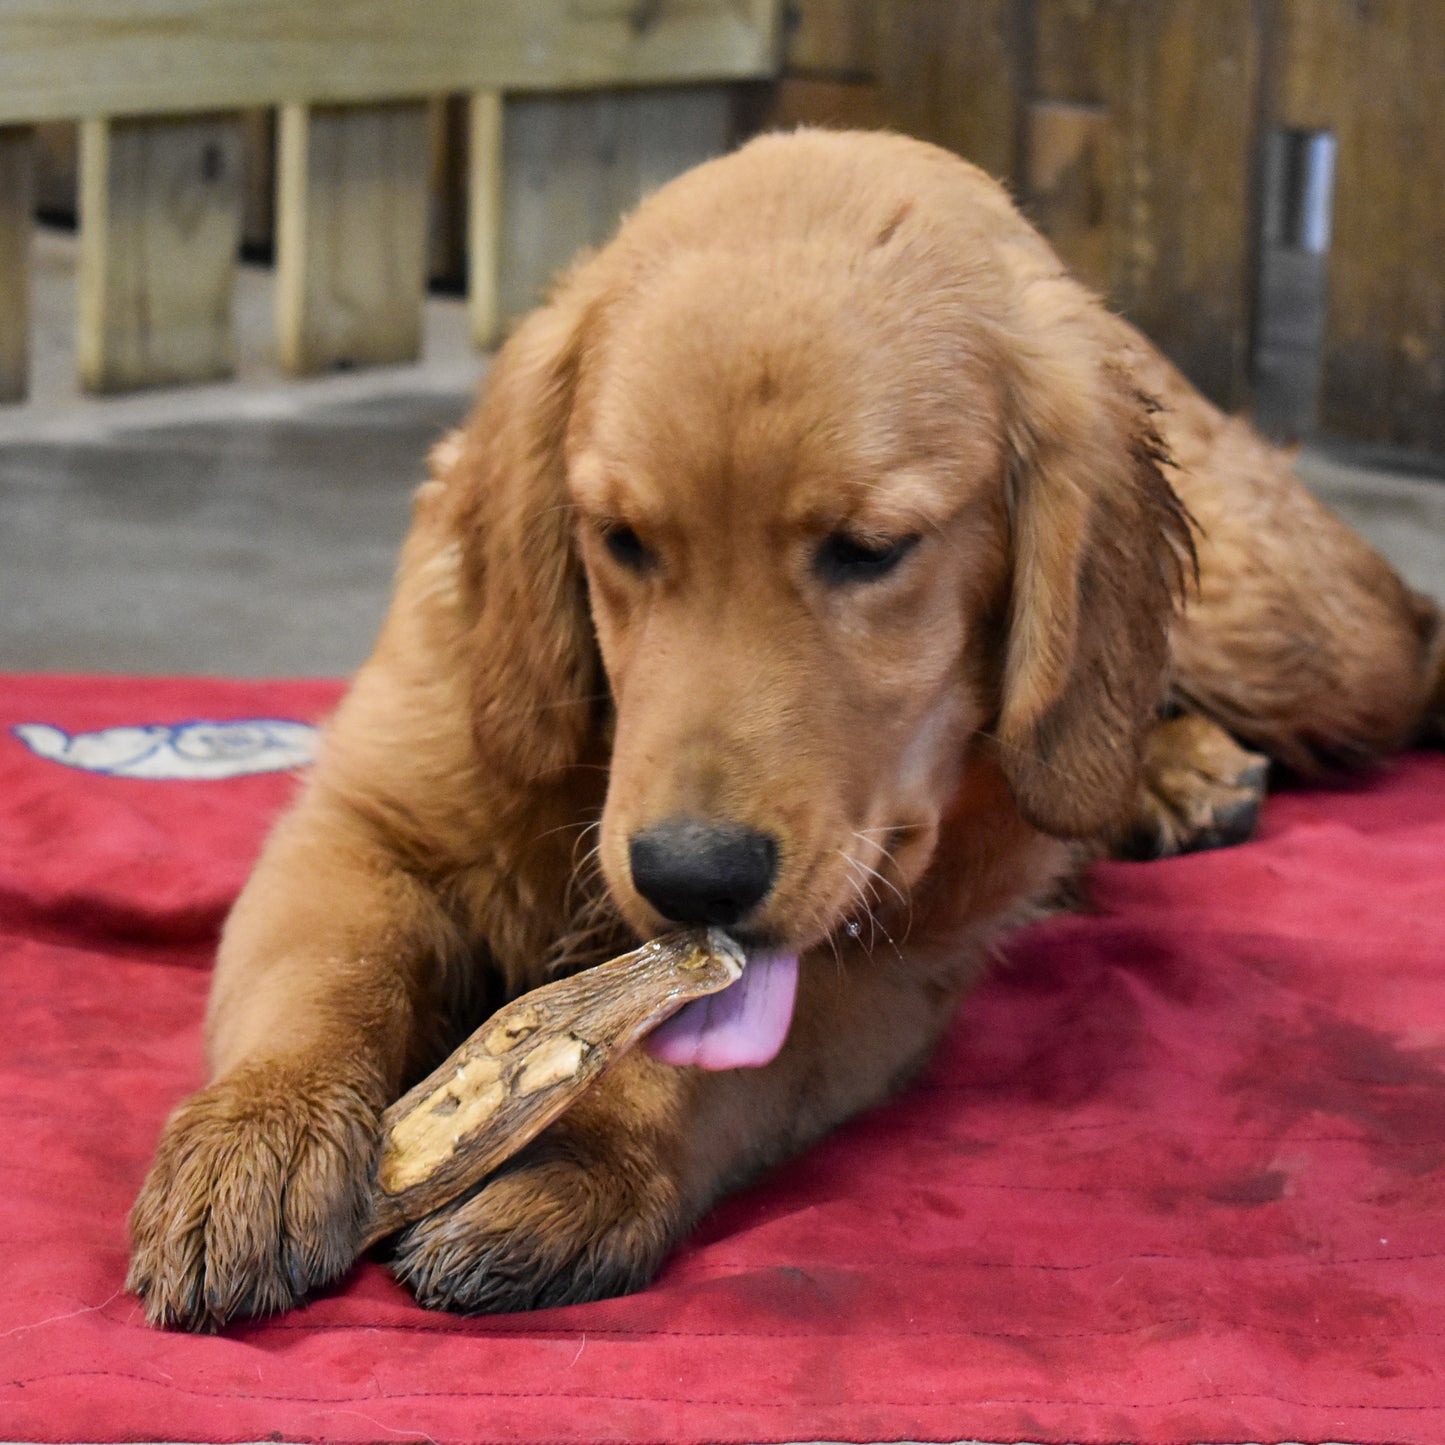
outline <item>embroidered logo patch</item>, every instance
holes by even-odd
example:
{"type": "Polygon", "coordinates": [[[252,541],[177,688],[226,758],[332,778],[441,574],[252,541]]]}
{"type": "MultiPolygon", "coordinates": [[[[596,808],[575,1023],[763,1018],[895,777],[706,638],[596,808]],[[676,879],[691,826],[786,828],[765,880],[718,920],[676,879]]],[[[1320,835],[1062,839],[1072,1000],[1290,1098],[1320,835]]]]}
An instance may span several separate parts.
{"type": "Polygon", "coordinates": [[[46,723],[17,724],[12,730],[36,755],[67,766],[109,776],[156,780],[217,780],[262,773],[289,771],[309,764],[315,757],[318,729],[312,725],[284,719],[250,719],[226,722],[194,721],[170,725],[123,726],[72,734],[46,723]]]}

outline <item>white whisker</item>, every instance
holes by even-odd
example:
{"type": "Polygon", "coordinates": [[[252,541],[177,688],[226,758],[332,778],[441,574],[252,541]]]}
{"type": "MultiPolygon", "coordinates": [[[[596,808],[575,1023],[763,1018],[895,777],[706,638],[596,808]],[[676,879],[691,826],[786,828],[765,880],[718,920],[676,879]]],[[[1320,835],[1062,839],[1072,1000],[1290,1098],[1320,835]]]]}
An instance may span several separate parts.
{"type": "MultiPolygon", "coordinates": [[[[899,904],[906,912],[911,914],[911,900],[902,892],[895,883],[875,868],[863,863],[859,860],[852,860],[869,875],[890,890],[898,900],[899,904]]],[[[886,849],[880,850],[882,859],[891,863],[893,861],[886,849]]],[[[860,837],[864,836],[855,829],[855,834],[860,837]]]]}

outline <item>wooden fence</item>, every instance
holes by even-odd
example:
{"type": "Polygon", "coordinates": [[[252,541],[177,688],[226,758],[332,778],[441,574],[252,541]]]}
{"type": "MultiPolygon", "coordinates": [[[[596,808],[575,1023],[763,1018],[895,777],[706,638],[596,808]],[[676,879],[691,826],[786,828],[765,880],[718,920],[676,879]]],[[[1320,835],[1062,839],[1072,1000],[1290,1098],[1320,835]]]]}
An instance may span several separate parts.
{"type": "Polygon", "coordinates": [[[466,238],[471,326],[479,345],[494,341],[502,313],[517,303],[498,282],[510,232],[501,199],[505,164],[586,156],[600,144],[625,151],[623,166],[599,167],[611,211],[726,142],[718,85],[775,74],[778,0],[336,0],[0,0],[0,400],[24,396],[29,368],[30,243],[34,202],[34,125],[53,120],[79,123],[78,362],[84,386],[101,391],[217,378],[233,368],[232,296],[242,216],[242,109],[276,107],[276,329],[279,360],[292,374],[416,357],[427,264],[429,97],[466,95],[466,238]],[[504,96],[521,108],[566,91],[539,126],[503,127],[504,96]]]}
{"type": "Polygon", "coordinates": [[[1213,397],[1233,407],[1251,402],[1257,375],[1262,233],[1270,135],[1280,130],[1333,133],[1336,156],[1332,239],[1319,276],[1325,292],[1318,416],[1324,430],[1445,452],[1445,4],[1440,0],[794,0],[779,118],[890,126],[946,144],[1007,180],[1069,263],[1129,314],[1213,397]]]}

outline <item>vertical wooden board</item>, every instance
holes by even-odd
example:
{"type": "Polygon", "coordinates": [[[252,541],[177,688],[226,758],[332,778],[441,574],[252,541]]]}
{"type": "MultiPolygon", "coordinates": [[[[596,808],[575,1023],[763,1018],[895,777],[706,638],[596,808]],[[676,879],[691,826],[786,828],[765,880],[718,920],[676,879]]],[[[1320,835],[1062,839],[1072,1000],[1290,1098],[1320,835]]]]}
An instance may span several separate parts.
{"type": "Polygon", "coordinates": [[[469,98],[467,160],[467,260],[469,324],[474,345],[484,349],[495,345],[500,338],[501,320],[499,276],[504,177],[503,131],[505,111],[504,100],[498,91],[479,91],[469,98]]]}
{"type": "Polygon", "coordinates": [[[1105,211],[1109,185],[1110,119],[1104,101],[1108,91],[1107,62],[1111,0],[1028,0],[1028,102],[1020,165],[1020,195],[1026,211],[1074,273],[1097,291],[1107,292],[1111,281],[1110,252],[1111,238],[1105,211]]]}
{"type": "Polygon", "coordinates": [[[1325,430],[1401,445],[1445,451],[1445,78],[1445,7],[1428,0],[1285,0],[1277,119],[1290,127],[1333,130],[1337,140],[1333,237],[1328,259],[1328,300],[1320,420],[1325,430]]]}
{"type": "Polygon", "coordinates": [[[1032,7],[1031,68],[1031,93],[1036,99],[1077,104],[1095,104],[1103,101],[1106,89],[1107,32],[1113,0],[1028,0],[1032,7]]]}
{"type": "Polygon", "coordinates": [[[735,11],[758,37],[762,64],[760,71],[751,75],[736,77],[740,81],[769,79],[779,74],[783,66],[784,29],[785,11],[789,0],[734,0],[735,11]]]}
{"type": "Polygon", "coordinates": [[[1110,0],[1100,40],[1105,48],[1102,70],[1109,120],[1105,190],[1109,286],[1111,298],[1217,403],[1236,407],[1246,398],[1253,290],[1255,157],[1260,56],[1254,0],[1110,0]]]}
{"type": "Polygon", "coordinates": [[[732,139],[732,95],[729,87],[720,85],[508,99],[504,132],[504,194],[498,287],[500,315],[513,318],[535,305],[580,249],[602,243],[611,235],[621,216],[651,191],[696,164],[726,150],[732,139]]]}
{"type": "Polygon", "coordinates": [[[30,340],[30,290],[32,283],[30,259],[34,203],[34,142],[28,129],[0,127],[0,402],[21,400],[28,391],[30,340]]]}
{"type": "Polygon", "coordinates": [[[954,150],[1000,179],[1015,179],[1018,166],[1026,60],[1025,10],[1019,0],[878,0],[878,68],[891,122],[898,129],[954,150]]]}
{"type": "Polygon", "coordinates": [[[229,375],[235,366],[232,303],[241,214],[241,129],[234,118],[89,120],[82,124],[81,143],[78,363],[82,384],[95,392],[208,380],[229,375]]]}
{"type": "Polygon", "coordinates": [[[845,79],[867,79],[875,73],[877,59],[876,26],[879,10],[876,0],[792,0],[785,26],[784,64],[788,71],[845,79]]]}
{"type": "Polygon", "coordinates": [[[612,219],[605,224],[602,239],[608,238],[621,216],[635,207],[643,198],[693,166],[725,152],[733,142],[733,87],[721,85],[645,89],[618,95],[617,149],[610,161],[607,193],[612,219]]]}
{"type": "Polygon", "coordinates": [[[1096,290],[1107,291],[1110,282],[1109,235],[1105,214],[1108,115],[1103,106],[1056,101],[1035,101],[1028,107],[1027,170],[1023,189],[1027,212],[1074,274],[1096,290]]]}
{"type": "Polygon", "coordinates": [[[285,106],[281,113],[278,172],[277,263],[278,351],[283,368],[294,374],[309,374],[337,367],[402,363],[419,356],[427,254],[428,117],[424,101],[338,107],[285,106]]]}

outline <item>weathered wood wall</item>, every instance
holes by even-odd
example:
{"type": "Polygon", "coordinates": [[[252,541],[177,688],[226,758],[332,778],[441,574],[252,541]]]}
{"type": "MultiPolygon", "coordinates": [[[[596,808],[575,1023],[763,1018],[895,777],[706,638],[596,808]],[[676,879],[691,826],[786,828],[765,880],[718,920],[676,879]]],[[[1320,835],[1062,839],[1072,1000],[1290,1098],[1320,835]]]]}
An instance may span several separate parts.
{"type": "Polygon", "coordinates": [[[1339,143],[1320,422],[1324,431],[1445,451],[1445,5],[1438,0],[793,0],[777,121],[883,125],[953,148],[1005,180],[1067,261],[1145,329],[1208,394],[1228,406],[1247,406],[1258,272],[1258,219],[1265,138],[1270,125],[1332,130],[1339,143]]]}

